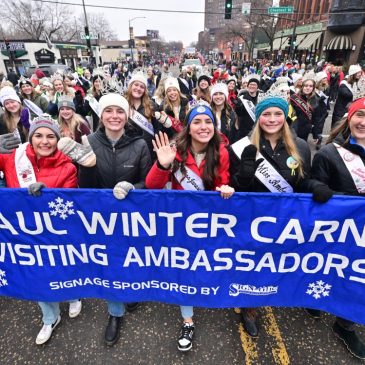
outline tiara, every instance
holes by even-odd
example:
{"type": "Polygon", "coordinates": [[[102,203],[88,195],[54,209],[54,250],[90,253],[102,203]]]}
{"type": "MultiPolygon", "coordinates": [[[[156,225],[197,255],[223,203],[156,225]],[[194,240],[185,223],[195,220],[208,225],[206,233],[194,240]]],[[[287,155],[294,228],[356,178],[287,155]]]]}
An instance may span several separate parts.
{"type": "Polygon", "coordinates": [[[267,99],[272,98],[281,98],[285,100],[286,101],[288,101],[288,92],[286,91],[280,90],[276,87],[273,87],[276,85],[274,85],[265,93],[259,93],[258,96],[257,100],[257,104],[267,99]]]}
{"type": "Polygon", "coordinates": [[[121,81],[116,80],[118,79],[114,76],[109,79],[106,79],[102,80],[102,86],[101,91],[100,89],[102,95],[105,95],[111,93],[116,93],[122,95],[124,94],[124,86],[121,81]]]}
{"type": "Polygon", "coordinates": [[[94,77],[98,77],[96,76],[104,78],[105,74],[104,75],[104,70],[101,68],[95,68],[93,71],[93,72],[92,76],[94,77]]]}
{"type": "Polygon", "coordinates": [[[312,70],[311,70],[307,72],[303,75],[303,82],[308,81],[306,80],[311,80],[315,82],[316,78],[315,72],[312,70]]]}
{"type": "Polygon", "coordinates": [[[210,104],[204,100],[203,99],[199,99],[199,100],[194,99],[190,101],[189,102],[189,110],[196,107],[197,106],[203,106],[211,108],[210,104]]]}
{"type": "Polygon", "coordinates": [[[352,88],[353,92],[353,101],[365,97],[365,76],[362,76],[356,84],[355,82],[352,88]]]}
{"type": "Polygon", "coordinates": [[[22,74],[19,79],[18,84],[20,85],[28,83],[31,83],[31,80],[29,78],[25,78],[22,74]]]}
{"type": "Polygon", "coordinates": [[[59,80],[63,82],[63,78],[62,74],[61,74],[56,71],[57,72],[53,74],[50,79],[51,83],[53,84],[54,81],[59,80]]]}

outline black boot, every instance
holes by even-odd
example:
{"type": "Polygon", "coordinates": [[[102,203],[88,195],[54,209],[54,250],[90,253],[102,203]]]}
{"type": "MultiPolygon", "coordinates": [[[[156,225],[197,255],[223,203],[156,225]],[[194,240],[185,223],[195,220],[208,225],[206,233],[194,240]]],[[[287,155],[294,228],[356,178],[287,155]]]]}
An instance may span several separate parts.
{"type": "Polygon", "coordinates": [[[305,308],[305,310],[312,318],[319,319],[321,316],[321,311],[316,309],[305,308]]]}
{"type": "Polygon", "coordinates": [[[365,359],[365,346],[358,337],[355,331],[353,331],[347,330],[342,327],[336,322],[335,322],[333,326],[333,331],[335,334],[337,336],[344,342],[347,348],[352,355],[360,359],[365,359]]]}
{"type": "Polygon", "coordinates": [[[108,325],[107,325],[105,333],[105,341],[108,346],[112,346],[118,341],[120,329],[123,318],[124,317],[118,317],[110,315],[109,316],[108,325]]]}
{"type": "Polygon", "coordinates": [[[129,303],[125,303],[126,310],[129,312],[132,312],[138,308],[139,304],[139,302],[133,302],[129,303]]]}
{"type": "Polygon", "coordinates": [[[243,325],[243,326],[246,331],[251,337],[256,338],[258,337],[258,328],[256,316],[256,310],[253,308],[241,308],[241,318],[243,325]]]}

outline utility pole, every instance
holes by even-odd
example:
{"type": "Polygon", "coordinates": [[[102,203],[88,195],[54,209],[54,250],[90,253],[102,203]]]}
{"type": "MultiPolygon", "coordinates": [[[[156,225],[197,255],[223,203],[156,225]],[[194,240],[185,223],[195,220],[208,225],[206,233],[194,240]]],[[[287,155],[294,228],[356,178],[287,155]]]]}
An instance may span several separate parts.
{"type": "MultiPolygon", "coordinates": [[[[289,55],[292,61],[295,55],[296,37],[296,29],[298,22],[299,15],[298,10],[299,6],[295,6],[297,7],[294,10],[294,17],[295,17],[293,30],[291,39],[289,55]]],[[[299,5],[298,3],[297,5],[299,5]]]]}
{"type": "Polygon", "coordinates": [[[84,27],[86,42],[88,50],[89,62],[89,63],[94,64],[93,54],[92,49],[90,35],[88,23],[86,10],[84,0],[82,0],[83,7],[85,19],[85,29],[84,27]]]}

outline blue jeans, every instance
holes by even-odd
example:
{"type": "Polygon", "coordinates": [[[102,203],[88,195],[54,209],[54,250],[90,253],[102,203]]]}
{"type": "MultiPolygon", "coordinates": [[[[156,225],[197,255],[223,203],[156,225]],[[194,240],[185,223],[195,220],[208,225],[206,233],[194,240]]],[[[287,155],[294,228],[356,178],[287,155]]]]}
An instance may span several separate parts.
{"type": "Polygon", "coordinates": [[[108,309],[108,313],[112,316],[118,317],[122,317],[125,313],[125,307],[124,303],[121,302],[107,301],[108,309]]]}
{"type": "Polygon", "coordinates": [[[183,318],[184,319],[193,317],[193,306],[180,306],[181,314],[183,318]]]}
{"type": "MultiPolygon", "coordinates": [[[[45,325],[49,325],[55,323],[57,319],[60,314],[60,311],[59,302],[38,302],[39,305],[42,311],[42,320],[45,325]]],[[[67,301],[70,303],[75,302],[79,299],[74,300],[67,301]]]]}

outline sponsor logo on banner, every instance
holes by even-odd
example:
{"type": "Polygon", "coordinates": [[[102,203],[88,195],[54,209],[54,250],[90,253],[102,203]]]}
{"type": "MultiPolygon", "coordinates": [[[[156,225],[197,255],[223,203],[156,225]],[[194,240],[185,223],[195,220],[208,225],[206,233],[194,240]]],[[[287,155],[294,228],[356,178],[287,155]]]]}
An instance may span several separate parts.
{"type": "Polygon", "coordinates": [[[231,296],[238,296],[239,294],[254,295],[258,296],[267,295],[277,294],[278,290],[278,286],[265,286],[257,287],[253,285],[232,283],[229,288],[230,289],[229,294],[231,296]]]}

